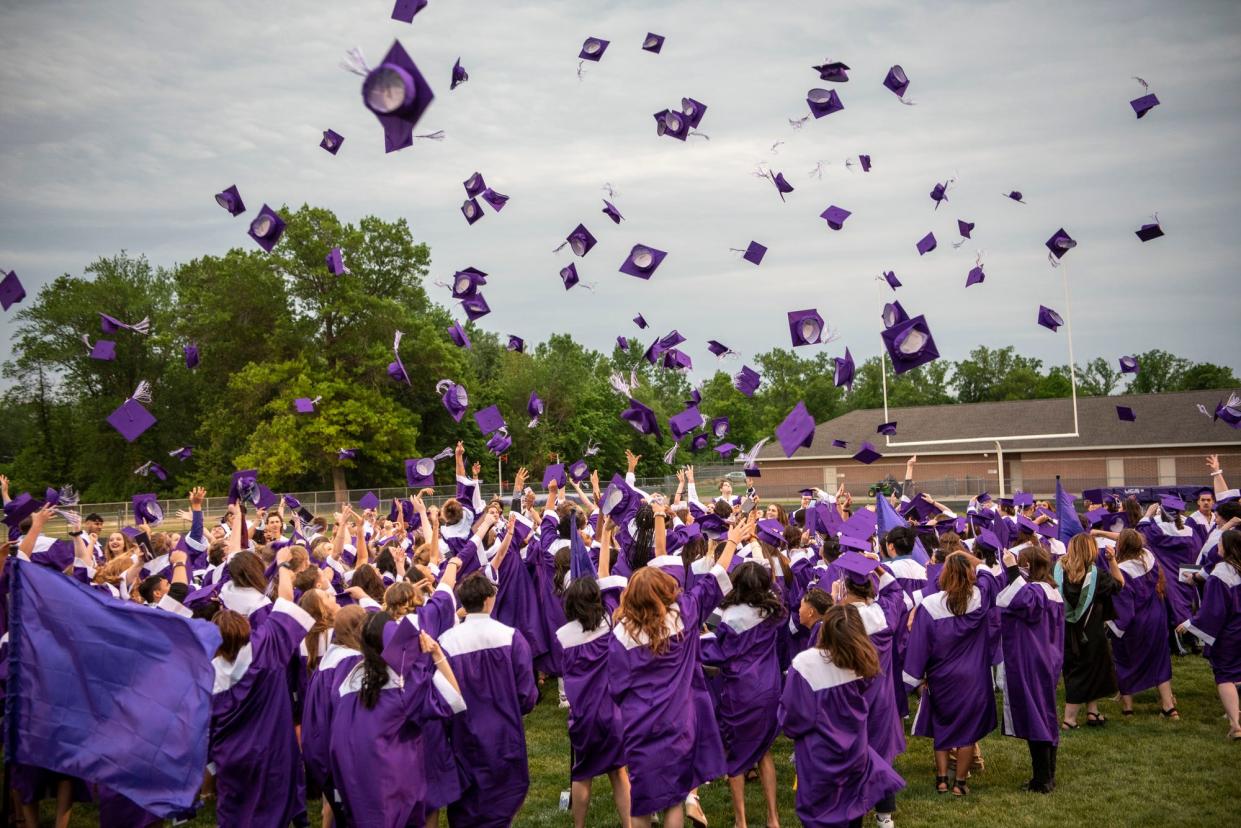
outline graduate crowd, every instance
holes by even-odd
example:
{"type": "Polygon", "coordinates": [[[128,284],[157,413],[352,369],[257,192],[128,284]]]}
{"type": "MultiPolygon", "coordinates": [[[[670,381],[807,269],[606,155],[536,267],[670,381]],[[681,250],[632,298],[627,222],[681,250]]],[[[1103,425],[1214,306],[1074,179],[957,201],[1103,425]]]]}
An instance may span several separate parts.
{"type": "MultiPolygon", "coordinates": [[[[636,457],[605,486],[581,464],[549,466],[537,494],[519,470],[511,499],[483,501],[477,463],[468,471],[460,443],[455,450],[456,497],[434,506],[424,492],[393,502],[385,517],[372,502],[318,517],[287,496],[275,508],[255,509],[260,487],[253,471],[233,475],[227,513],[207,520],[204,489],[191,491],[188,533],[162,531],[158,503],[140,503],[137,525],[105,535],[98,515],[75,518],[53,496],[12,495],[1,477],[8,535],[0,593],[7,606],[15,559],[63,573],[110,601],[141,602],[217,628],[207,766],[195,769],[223,827],[308,825],[308,808],[321,809],[323,825],[480,828],[519,824],[530,781],[523,721],[545,688],[558,690],[572,755],[569,809],[575,826],[585,826],[593,779],[608,776],[621,826],[706,824],[696,791],[712,780],[724,780],[732,793],[736,825],[745,826],[745,780],[758,778],[766,802],[765,825],[778,827],[777,790],[795,784],[796,815],[804,826],[860,826],[871,811],[878,826],[892,826],[904,780],[892,768],[910,733],[934,742],[935,770],[924,782],[946,796],[971,797],[970,776],[985,765],[977,744],[994,729],[1029,742],[1031,793],[1054,792],[1058,740],[1074,728],[1106,726],[1097,701],[1118,695],[1124,715],[1132,715],[1133,694],[1156,689],[1163,717],[1177,719],[1171,655],[1201,650],[1213,668],[1230,740],[1241,740],[1237,690],[1241,662],[1241,492],[1228,488],[1216,457],[1207,458],[1210,483],[1181,493],[1084,491],[1080,508],[1017,491],[1010,500],[979,493],[960,514],[916,488],[912,458],[903,482],[881,487],[872,505],[812,487],[791,510],[720,482],[704,495],[686,466],[671,494],[635,488],[636,457]],[[771,748],[781,732],[793,742],[795,779],[778,779],[771,748]],[[47,531],[56,514],[73,518],[62,536],[47,531]]],[[[69,778],[11,761],[8,780],[25,826],[34,828],[40,797],[57,798],[57,825],[66,825],[73,801],[95,800],[103,826],[143,826],[163,821],[97,780],[69,778]]],[[[0,641],[0,662],[7,677],[8,632],[0,641]]]]}

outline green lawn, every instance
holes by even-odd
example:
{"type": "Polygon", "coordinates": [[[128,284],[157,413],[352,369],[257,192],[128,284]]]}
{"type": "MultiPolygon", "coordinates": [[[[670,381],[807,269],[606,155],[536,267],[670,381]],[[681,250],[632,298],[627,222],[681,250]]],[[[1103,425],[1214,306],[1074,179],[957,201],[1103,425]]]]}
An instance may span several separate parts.
{"type": "MultiPolygon", "coordinates": [[[[1048,796],[1023,793],[1018,787],[1029,778],[1028,754],[1023,741],[992,734],[982,742],[986,769],[971,780],[972,793],[966,801],[934,793],[930,740],[914,738],[896,766],[909,785],[899,796],[896,818],[899,827],[974,825],[1035,826],[1236,826],[1241,808],[1241,745],[1226,742],[1227,729],[1207,664],[1199,657],[1174,658],[1174,686],[1183,720],[1175,723],[1162,719],[1154,692],[1138,696],[1135,717],[1121,719],[1118,703],[1104,702],[1101,708],[1109,720],[1105,728],[1082,728],[1063,737],[1058,760],[1058,791],[1048,796]]],[[[567,813],[558,810],[559,792],[567,786],[568,756],[564,712],[556,707],[554,684],[549,682],[539,706],[527,719],[532,786],[517,826],[563,826],[571,824],[567,813]]],[[[791,743],[781,738],[775,748],[781,786],[781,815],[784,827],[798,825],[793,809],[791,743]]],[[[702,803],[713,828],[732,825],[731,806],[726,785],[716,781],[701,790],[702,803]]],[[[597,781],[588,824],[594,826],[616,826],[607,778],[597,781]]],[[[755,782],[747,787],[750,825],[762,826],[761,793],[755,782]]],[[[92,809],[77,806],[73,826],[97,825],[92,809]]],[[[204,814],[193,825],[213,825],[210,814],[204,814]]],[[[44,804],[44,824],[51,825],[50,803],[44,804]]]]}

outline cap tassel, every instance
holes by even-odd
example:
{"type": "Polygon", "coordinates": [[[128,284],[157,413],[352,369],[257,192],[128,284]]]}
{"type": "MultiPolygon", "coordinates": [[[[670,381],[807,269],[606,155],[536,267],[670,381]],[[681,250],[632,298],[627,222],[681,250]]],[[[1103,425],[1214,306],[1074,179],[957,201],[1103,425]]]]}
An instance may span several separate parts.
{"type": "Polygon", "coordinates": [[[143,380],[139,384],[131,397],[134,401],[144,404],[151,404],[152,400],[150,382],[143,380]]]}
{"type": "Polygon", "coordinates": [[[592,440],[588,440],[588,444],[583,453],[587,457],[597,455],[601,447],[592,440]]]}
{"type": "Polygon", "coordinates": [[[771,154],[778,154],[778,147],[785,143],[783,140],[781,140],[776,142],[771,145],[770,150],[771,154]]]}
{"type": "Polygon", "coordinates": [[[789,118],[788,122],[791,128],[798,130],[802,128],[807,123],[811,116],[807,115],[797,119],[789,118]]]}
{"type": "Polygon", "coordinates": [[[687,137],[700,137],[706,140],[710,140],[709,136],[696,130],[692,130],[688,132],[687,137]]]}
{"type": "Polygon", "coordinates": [[[133,331],[145,335],[149,335],[150,324],[149,317],[145,317],[138,322],[128,326],[133,331]]]}
{"type": "Polygon", "coordinates": [[[437,462],[453,456],[455,450],[451,447],[447,447],[430,459],[437,462]]]}
{"type": "Polygon", "coordinates": [[[365,78],[370,74],[371,70],[359,46],[346,51],[345,59],[341,62],[340,66],[347,71],[365,78]]]}
{"type": "Polygon", "coordinates": [[[617,197],[617,193],[613,186],[610,182],[605,182],[605,184],[602,188],[607,194],[609,200],[613,200],[617,197]]]}
{"type": "Polygon", "coordinates": [[[808,177],[815,177],[821,180],[822,178],[825,162],[820,161],[816,163],[816,167],[809,172],[808,177]]]}
{"type": "Polygon", "coordinates": [[[583,80],[584,73],[584,69],[585,61],[580,59],[577,70],[577,76],[579,81],[583,80]]]}
{"type": "Polygon", "coordinates": [[[1149,83],[1142,78],[1137,76],[1133,76],[1133,79],[1139,83],[1143,87],[1144,91],[1149,91],[1149,83]]]}
{"type": "Polygon", "coordinates": [[[663,462],[667,464],[672,464],[675,460],[679,446],[679,442],[676,442],[663,456],[663,462]]]}
{"type": "Polygon", "coordinates": [[[449,379],[441,379],[436,385],[436,393],[442,394],[455,385],[453,381],[449,379]]]}
{"type": "Polygon", "coordinates": [[[556,248],[551,252],[557,253],[564,249],[569,243],[567,240],[562,243],[556,248]]]}
{"type": "Polygon", "coordinates": [[[94,346],[91,342],[88,334],[83,334],[81,339],[84,344],[86,348],[88,353],[93,352],[94,346]]]}
{"type": "Polygon", "coordinates": [[[444,130],[437,130],[428,134],[413,135],[414,138],[438,141],[443,141],[446,136],[444,130]]]}

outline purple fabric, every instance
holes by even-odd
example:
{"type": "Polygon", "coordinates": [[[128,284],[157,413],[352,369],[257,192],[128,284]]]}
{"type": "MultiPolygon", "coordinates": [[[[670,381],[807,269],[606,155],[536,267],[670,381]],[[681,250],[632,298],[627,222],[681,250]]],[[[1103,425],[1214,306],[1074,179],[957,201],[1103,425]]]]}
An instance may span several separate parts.
{"type": "MultiPolygon", "coordinates": [[[[556,632],[561,647],[565,693],[569,701],[568,732],[573,762],[569,777],[575,781],[586,781],[625,765],[620,712],[608,688],[608,656],[612,634],[609,613],[598,629],[587,634],[578,622],[570,622],[556,632]]],[[[618,589],[606,590],[617,596],[618,589]]]]}
{"type": "Polygon", "coordinates": [[[1029,583],[1020,576],[1001,592],[997,600],[1001,614],[1004,658],[1003,733],[1030,741],[1059,743],[1060,732],[1056,694],[1063,663],[1064,649],[1064,604],[1055,587],[1044,583],[1029,583]]]}
{"type": "Polygon", "coordinates": [[[1222,562],[1215,565],[1206,581],[1201,607],[1190,623],[1189,630],[1207,644],[1206,655],[1212,667],[1216,683],[1241,683],[1241,573],[1230,564],[1222,562]]]}
{"type": "Polygon", "coordinates": [[[703,642],[702,651],[703,662],[720,668],[720,695],[717,710],[717,719],[726,757],[726,773],[730,776],[742,775],[755,766],[771,747],[778,732],[776,716],[781,690],[781,673],[777,656],[777,637],[785,619],[776,617],[762,618],[758,610],[747,605],[736,605],[724,609],[714,637],[703,642]]]}
{"type": "Polygon", "coordinates": [[[1192,616],[1197,597],[1194,586],[1179,581],[1175,576],[1181,566],[1194,565],[1202,544],[1196,541],[1193,533],[1181,536],[1166,533],[1160,525],[1149,520],[1142,520],[1136,528],[1144,536],[1147,546],[1153,553],[1165,573],[1172,573],[1172,577],[1166,577],[1166,600],[1168,626],[1175,627],[1192,616]]]}
{"type": "MultiPolygon", "coordinates": [[[[1107,623],[1111,639],[1113,660],[1120,694],[1131,695],[1154,687],[1172,678],[1171,656],[1167,641],[1167,617],[1164,600],[1156,593],[1161,570],[1158,562],[1144,553],[1143,558],[1125,562],[1122,566],[1125,582],[1123,589],[1111,596],[1115,618],[1107,623]],[[1146,568],[1145,574],[1134,574],[1146,568]]],[[[1167,581],[1175,577],[1164,574],[1167,581]]]]}

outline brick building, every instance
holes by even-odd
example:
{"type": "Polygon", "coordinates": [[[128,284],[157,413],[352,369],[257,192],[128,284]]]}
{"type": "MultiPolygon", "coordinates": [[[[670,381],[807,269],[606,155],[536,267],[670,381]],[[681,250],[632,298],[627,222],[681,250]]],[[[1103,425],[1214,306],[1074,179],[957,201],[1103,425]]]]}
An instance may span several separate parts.
{"type": "Polygon", "coordinates": [[[1074,428],[1072,403],[1067,398],[889,409],[889,419],[897,423],[897,435],[888,438],[875,431],[884,420],[883,409],[856,410],[817,425],[813,443],[787,459],[776,441],[769,442],[759,455],[759,490],[766,497],[788,498],[807,485],[834,491],[842,482],[853,495],[865,495],[868,487],[889,475],[901,481],[908,457],[917,454],[915,477],[918,488],[942,499],[967,497],[985,490],[995,495],[1020,489],[1044,496],[1054,492],[1055,476],[1060,474],[1067,489],[1078,495],[1085,487],[1211,484],[1204,456],[1217,453],[1231,485],[1241,484],[1241,432],[1196,410],[1199,404],[1211,412],[1228,391],[1199,391],[1179,393],[1078,398],[1079,424],[1074,428]],[[870,442],[884,457],[867,466],[852,459],[864,440],[870,442]],[[1078,436],[1026,440],[994,439],[1029,434],[1074,434],[1078,436]],[[1116,406],[1128,406],[1137,414],[1134,423],[1118,419],[1116,406]],[[900,445],[970,437],[970,443],[900,445]],[[847,449],[832,447],[836,439],[847,441],[847,449]]]}

